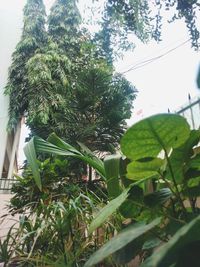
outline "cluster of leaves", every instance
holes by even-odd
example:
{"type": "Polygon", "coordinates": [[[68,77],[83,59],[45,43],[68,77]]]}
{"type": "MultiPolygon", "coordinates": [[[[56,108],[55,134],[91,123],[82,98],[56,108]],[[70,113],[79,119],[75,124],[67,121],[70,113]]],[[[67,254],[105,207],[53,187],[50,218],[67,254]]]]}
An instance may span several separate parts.
{"type": "MultiPolygon", "coordinates": [[[[28,210],[32,212],[37,212],[41,203],[41,201],[46,204],[58,201],[65,202],[66,198],[71,198],[77,196],[77,193],[83,192],[85,193],[89,191],[93,192],[101,201],[105,201],[107,194],[106,190],[103,186],[101,179],[92,181],[89,184],[86,180],[84,183],[84,174],[87,175],[87,170],[84,170],[85,165],[83,165],[83,168],[76,174],[74,170],[74,161],[63,159],[63,157],[58,156],[42,160],[37,160],[37,164],[40,175],[42,182],[42,190],[40,190],[38,186],[40,183],[36,182],[33,177],[31,168],[26,167],[21,177],[16,175],[16,181],[12,187],[12,191],[13,196],[10,201],[9,208],[9,212],[14,215],[15,214],[23,214],[28,210]],[[78,174],[81,173],[81,176],[78,174]]],[[[78,163],[79,168],[82,166],[78,163]]]]}
{"type": "MultiPolygon", "coordinates": [[[[200,34],[198,24],[198,20],[200,9],[200,5],[199,1],[195,0],[172,0],[174,1],[167,0],[161,1],[159,0],[154,3],[150,1],[144,0],[146,1],[134,1],[130,0],[126,1],[122,0],[108,0],[105,2],[105,6],[103,18],[103,25],[109,25],[106,32],[110,37],[106,40],[112,40],[112,36],[118,35],[121,36],[122,44],[123,46],[125,41],[127,41],[128,33],[134,33],[139,39],[143,41],[147,41],[152,38],[157,41],[161,41],[162,22],[165,17],[162,13],[165,9],[165,15],[168,10],[171,16],[171,22],[180,19],[184,19],[190,35],[191,41],[192,46],[196,49],[200,48],[199,47],[200,34]]],[[[124,47],[126,48],[126,44],[124,47]]]]}
{"type": "Polygon", "coordinates": [[[27,89],[29,82],[28,83],[27,73],[28,71],[26,63],[34,54],[44,46],[47,41],[47,37],[45,27],[45,8],[42,0],[37,0],[33,1],[29,0],[28,1],[24,9],[24,25],[21,39],[17,46],[15,51],[12,56],[12,64],[9,70],[9,77],[7,85],[5,89],[5,93],[11,96],[10,99],[10,104],[9,111],[10,115],[9,128],[11,128],[17,124],[19,118],[23,115],[25,110],[27,110],[29,99],[29,92],[27,89]]]}
{"type": "MultiPolygon", "coordinates": [[[[88,235],[88,227],[92,219],[97,206],[107,201],[107,192],[101,180],[96,180],[89,183],[83,181],[83,177],[73,179],[74,171],[70,157],[67,161],[62,155],[75,155],[75,158],[81,159],[95,167],[99,173],[103,173],[103,162],[97,158],[87,149],[81,144],[82,149],[88,151],[84,154],[66,143],[53,134],[48,138],[52,143],[61,145],[64,149],[58,150],[58,155],[44,160],[44,155],[40,155],[40,160],[34,158],[35,153],[32,141],[27,145],[26,152],[28,160],[32,162],[35,166],[33,173],[30,168],[26,167],[22,177],[16,176],[17,181],[12,188],[13,195],[9,205],[9,214],[17,216],[21,216],[19,222],[11,228],[5,240],[0,243],[0,262],[4,262],[5,266],[50,266],[54,267],[69,266],[82,266],[90,254],[99,247],[106,236],[113,235],[114,227],[109,225],[102,229],[102,233],[96,235],[95,239],[88,235]],[[71,151],[65,152],[65,145],[71,151]],[[34,174],[38,178],[33,177],[34,174]],[[73,169],[73,176],[71,173],[73,169]]],[[[33,138],[37,140],[37,145],[41,148],[50,143],[38,138],[33,138]]],[[[57,147],[51,144],[52,148],[57,147]]],[[[84,174],[83,169],[80,173],[84,174]]]]}
{"type": "Polygon", "coordinates": [[[12,244],[13,237],[1,244],[4,260],[8,262],[14,261],[35,266],[93,266],[101,262],[115,266],[126,264],[137,256],[140,260],[140,267],[167,267],[171,266],[184,267],[191,265],[195,267],[199,266],[199,258],[198,254],[200,241],[199,231],[200,221],[199,213],[200,157],[198,145],[200,138],[200,130],[190,130],[189,124],[183,117],[173,114],[159,114],[140,121],[131,127],[121,139],[121,148],[124,155],[117,154],[108,156],[103,161],[99,159],[88,149],[82,145],[82,151],[78,150],[53,134],[47,141],[35,136],[27,145],[25,151],[30,168],[28,175],[19,181],[14,188],[16,194],[12,200],[12,212],[20,208],[16,203],[20,203],[22,212],[26,212],[18,230],[15,244],[11,252],[7,243],[12,244]],[[63,178],[67,164],[65,157],[80,160],[90,165],[101,177],[106,189],[97,194],[85,187],[72,184],[70,179],[63,178]],[[36,154],[45,154],[56,155],[50,166],[50,159],[42,163],[38,161],[36,154]],[[96,248],[98,250],[87,260],[96,248]],[[29,175],[31,169],[33,176],[29,175]],[[14,252],[17,257],[13,259],[14,252]]]}
{"type": "MultiPolygon", "coordinates": [[[[107,201],[107,193],[101,181],[93,181],[89,184],[77,179],[72,180],[70,161],[65,159],[61,156],[53,157],[43,160],[44,156],[40,156],[40,160],[33,161],[36,166],[41,179],[40,183],[33,178],[32,170],[27,167],[23,173],[22,177],[16,176],[17,181],[12,188],[13,195],[9,205],[9,214],[17,216],[21,216],[19,222],[10,229],[5,240],[0,243],[0,262],[4,262],[5,266],[50,266],[54,267],[69,266],[82,266],[90,254],[101,245],[100,240],[105,237],[100,235],[95,238],[88,235],[88,227],[93,217],[93,213],[99,204],[107,201]],[[42,183],[42,187],[38,186],[42,183]]],[[[107,226],[103,232],[105,236],[113,233],[115,227],[107,226]]],[[[53,134],[50,140],[62,141],[53,134]]],[[[102,162],[96,158],[96,166],[102,162]]],[[[30,153],[26,151],[29,160],[30,153]]],[[[42,144],[42,139],[37,142],[42,144]]],[[[92,159],[87,155],[89,161],[92,159]]],[[[71,147],[74,152],[77,151],[71,147]]],[[[99,165],[99,172],[101,170],[99,165]]]]}
{"type": "MultiPolygon", "coordinates": [[[[54,267],[69,266],[82,266],[88,256],[95,248],[99,247],[98,240],[97,241],[87,234],[89,225],[91,221],[92,215],[97,199],[94,193],[86,192],[82,191],[80,187],[71,185],[68,183],[67,187],[63,188],[63,194],[58,194],[55,199],[46,198],[47,192],[45,192],[45,188],[38,196],[34,191],[38,201],[37,206],[30,202],[28,205],[21,207],[20,211],[25,210],[21,214],[19,222],[11,228],[7,236],[7,238],[0,243],[0,262],[4,262],[5,266],[50,266],[54,267]]],[[[107,234],[111,233],[113,230],[111,227],[107,229],[107,234]]],[[[12,204],[16,207],[14,202],[12,198],[12,204]]],[[[17,203],[18,205],[23,203],[17,203]]]]}

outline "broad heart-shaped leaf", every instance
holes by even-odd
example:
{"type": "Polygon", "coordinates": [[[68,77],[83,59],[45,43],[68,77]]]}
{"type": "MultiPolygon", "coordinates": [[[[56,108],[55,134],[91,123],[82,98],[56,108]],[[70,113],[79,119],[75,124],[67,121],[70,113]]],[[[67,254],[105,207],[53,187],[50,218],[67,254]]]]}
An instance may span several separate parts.
{"type": "Polygon", "coordinates": [[[128,227],[116,236],[114,237],[102,247],[91,256],[84,266],[84,267],[88,267],[93,266],[98,263],[100,262],[110,255],[119,250],[128,244],[135,239],[152,229],[160,223],[161,220],[162,219],[158,218],[146,225],[143,223],[136,223],[128,227]]]}
{"type": "Polygon", "coordinates": [[[119,181],[119,174],[120,162],[121,156],[119,155],[112,155],[105,157],[104,162],[105,173],[107,186],[107,187],[109,198],[110,199],[112,199],[116,197],[121,193],[119,181]]]}
{"type": "Polygon", "coordinates": [[[83,154],[74,148],[70,145],[66,143],[61,139],[54,134],[55,135],[50,136],[49,140],[53,142],[53,143],[48,142],[38,137],[34,137],[34,141],[35,147],[36,152],[48,153],[58,155],[60,155],[72,157],[79,159],[85,162],[95,169],[104,179],[105,177],[105,171],[104,167],[103,162],[95,157],[95,155],[92,159],[91,157],[83,154]]]}
{"type": "Polygon", "coordinates": [[[24,148],[24,152],[31,169],[33,174],[34,179],[36,184],[40,190],[41,192],[42,188],[42,184],[39,170],[39,166],[37,162],[36,152],[35,149],[34,138],[32,138],[26,145],[24,148]]]}
{"type": "Polygon", "coordinates": [[[172,148],[176,148],[180,146],[188,139],[190,132],[190,128],[185,118],[175,114],[159,114],[150,117],[138,122],[128,129],[122,138],[121,143],[121,150],[129,159],[136,160],[148,157],[156,157],[163,149],[167,150],[172,148]]]}
{"type": "MultiPolygon", "coordinates": [[[[170,162],[174,177],[178,183],[183,182],[184,172],[186,168],[193,168],[192,166],[196,167],[195,166],[195,162],[197,163],[196,166],[198,166],[198,161],[199,161],[200,164],[200,158],[198,159],[199,154],[194,158],[192,157],[194,153],[193,149],[195,145],[197,145],[200,139],[200,130],[192,130],[189,137],[183,145],[173,150],[171,155],[170,156],[170,162]]],[[[171,173],[167,167],[167,173],[166,177],[167,179],[171,179],[171,173]]]]}
{"type": "Polygon", "coordinates": [[[134,161],[127,165],[127,177],[130,179],[135,180],[142,179],[158,175],[158,171],[164,163],[164,160],[158,158],[151,159],[153,160],[142,162],[138,161],[134,161]]]}
{"type": "Polygon", "coordinates": [[[189,163],[189,166],[188,167],[192,169],[200,170],[200,154],[196,155],[194,158],[193,157],[189,163]]]}
{"type": "Polygon", "coordinates": [[[186,245],[198,240],[200,240],[200,216],[199,216],[193,220],[189,223],[184,226],[179,230],[176,233],[170,240],[170,241],[165,244],[144,262],[141,266],[142,267],[168,267],[175,263],[180,255],[179,254],[180,252],[186,245]]]}

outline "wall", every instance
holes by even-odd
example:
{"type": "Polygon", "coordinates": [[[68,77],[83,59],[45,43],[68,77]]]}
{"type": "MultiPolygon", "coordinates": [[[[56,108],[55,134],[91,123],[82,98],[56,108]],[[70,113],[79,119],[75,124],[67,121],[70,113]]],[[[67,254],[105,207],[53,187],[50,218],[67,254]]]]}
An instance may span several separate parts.
{"type": "Polygon", "coordinates": [[[3,94],[7,79],[8,71],[11,61],[11,56],[14,50],[16,45],[20,38],[23,21],[23,7],[25,3],[25,0],[1,0],[0,7],[0,34],[1,38],[0,45],[0,138],[1,142],[0,161],[0,176],[1,176],[4,158],[6,146],[7,139],[7,135],[6,128],[8,120],[8,109],[9,99],[3,94]]]}

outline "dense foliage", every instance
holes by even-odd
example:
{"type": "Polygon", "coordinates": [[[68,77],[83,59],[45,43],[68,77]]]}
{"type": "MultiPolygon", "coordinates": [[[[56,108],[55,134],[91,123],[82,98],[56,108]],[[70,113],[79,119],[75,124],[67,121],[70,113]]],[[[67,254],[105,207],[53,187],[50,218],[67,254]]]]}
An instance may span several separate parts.
{"type": "Polygon", "coordinates": [[[199,209],[199,185],[200,181],[199,156],[199,149],[197,145],[200,140],[200,130],[191,130],[186,120],[181,116],[174,114],[158,114],[145,119],[135,124],[126,132],[121,141],[121,147],[123,155],[117,154],[108,156],[102,161],[88,150],[80,151],[65,142],[54,134],[49,137],[48,142],[35,136],[27,145],[25,151],[30,168],[28,176],[23,179],[19,179],[19,184],[11,203],[13,212],[25,212],[25,216],[21,222],[19,231],[15,231],[16,236],[9,233],[6,240],[1,245],[1,261],[24,263],[29,266],[80,266],[90,267],[102,262],[102,266],[121,266],[128,263],[137,256],[139,267],[166,267],[173,266],[178,267],[199,266],[199,228],[200,224],[199,209]],[[89,164],[97,171],[102,180],[101,185],[103,190],[96,192],[70,183],[65,169],[66,178],[58,179],[59,173],[63,175],[63,167],[67,166],[65,157],[78,159],[89,164]],[[48,160],[42,164],[38,162],[36,155],[41,153],[60,156],[57,160],[51,162],[48,160]],[[28,190],[33,193],[23,193],[20,197],[20,190],[28,190]],[[25,184],[17,189],[20,184],[31,182],[32,186],[25,184]],[[89,254],[98,249],[88,260],[89,254]],[[57,190],[61,184],[61,195],[57,190]],[[23,198],[29,201],[23,203],[23,198]],[[10,249],[9,244],[13,244],[10,249]]]}
{"type": "MultiPolygon", "coordinates": [[[[107,53],[102,51],[105,49],[95,41],[85,29],[81,28],[81,18],[75,1],[57,0],[52,7],[47,23],[48,29],[46,33],[42,25],[38,38],[44,32],[48,38],[45,42],[41,42],[41,49],[35,49],[23,63],[21,67],[23,74],[23,80],[27,81],[24,85],[22,80],[17,80],[14,76],[15,82],[18,87],[14,87],[11,73],[9,77],[9,84],[15,90],[5,91],[11,96],[10,113],[10,124],[17,121],[20,116],[26,116],[27,125],[31,128],[32,135],[39,135],[45,139],[51,132],[55,132],[69,142],[74,144],[78,141],[85,143],[92,150],[108,151],[110,142],[116,147],[126,127],[126,119],[130,118],[131,114],[132,104],[136,94],[135,88],[122,76],[115,73],[113,65],[107,61],[107,53]],[[20,96],[20,102],[16,101],[20,96]],[[17,114],[16,109],[21,111],[17,114]]],[[[38,21],[37,15],[33,18],[35,10],[31,9],[34,2],[29,1],[25,9],[25,13],[31,21],[25,21],[25,28],[31,27],[34,37],[40,30],[32,26],[34,23],[34,19],[38,21]]],[[[18,52],[20,56],[27,50],[26,46],[18,52]]],[[[19,62],[13,62],[14,65],[19,62]]]]}
{"type": "MultiPolygon", "coordinates": [[[[198,50],[200,43],[200,34],[198,20],[199,22],[200,8],[200,2],[197,0],[175,0],[171,1],[167,0],[149,1],[135,1],[127,0],[129,1],[110,0],[106,0],[105,3],[105,7],[103,17],[103,25],[107,24],[109,26],[107,29],[107,33],[109,36],[113,36],[117,35],[121,36],[122,44],[126,41],[129,33],[134,33],[137,37],[143,41],[147,41],[152,38],[158,41],[161,40],[161,37],[163,22],[166,18],[169,14],[169,21],[173,22],[178,19],[184,19],[185,24],[189,32],[189,35],[191,39],[191,43],[194,48],[198,50]]],[[[106,40],[115,39],[111,37],[106,40]]]]}
{"type": "Polygon", "coordinates": [[[25,111],[27,111],[29,104],[29,95],[31,90],[34,90],[29,83],[27,75],[28,72],[27,65],[28,60],[34,55],[36,51],[40,51],[45,44],[47,39],[45,28],[45,8],[42,0],[28,0],[26,5],[24,9],[24,25],[22,34],[21,39],[17,46],[15,51],[12,57],[12,64],[9,70],[9,77],[5,92],[7,94],[10,96],[10,100],[9,115],[10,115],[9,128],[13,127],[17,124],[19,119],[23,116],[25,111]]]}
{"type": "MultiPolygon", "coordinates": [[[[140,121],[131,127],[122,138],[121,143],[122,152],[126,155],[129,160],[126,170],[126,179],[130,181],[124,184],[125,188],[121,194],[107,205],[97,216],[90,226],[91,233],[104,222],[117,210],[121,213],[123,217],[131,219],[130,225],[117,236],[112,239],[93,255],[85,265],[86,267],[93,266],[105,258],[112,254],[115,261],[120,264],[127,263],[137,255],[140,255],[141,262],[140,266],[148,267],[191,266],[190,265],[197,267],[199,264],[198,254],[200,237],[198,231],[200,222],[198,197],[200,193],[199,188],[199,149],[195,147],[199,143],[200,137],[200,130],[190,130],[189,126],[184,118],[173,114],[159,114],[140,121]]],[[[124,183],[124,179],[121,175],[122,182],[124,183]]],[[[119,186],[121,184],[118,179],[119,186]]]]}

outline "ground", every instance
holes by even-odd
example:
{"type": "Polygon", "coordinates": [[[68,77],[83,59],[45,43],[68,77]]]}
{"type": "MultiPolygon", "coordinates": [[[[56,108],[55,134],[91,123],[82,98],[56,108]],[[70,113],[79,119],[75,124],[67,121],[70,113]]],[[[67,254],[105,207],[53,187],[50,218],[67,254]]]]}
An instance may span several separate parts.
{"type": "Polygon", "coordinates": [[[16,222],[14,217],[10,216],[5,218],[3,217],[2,219],[2,216],[8,213],[7,209],[6,208],[7,204],[8,204],[11,197],[11,195],[9,194],[0,194],[0,238],[2,239],[6,234],[11,226],[16,222]]]}

